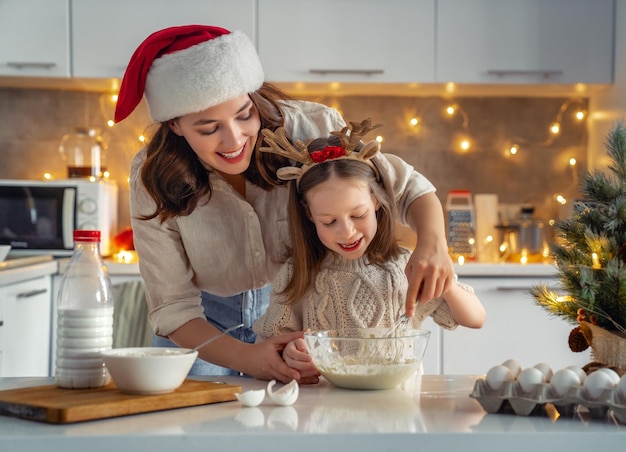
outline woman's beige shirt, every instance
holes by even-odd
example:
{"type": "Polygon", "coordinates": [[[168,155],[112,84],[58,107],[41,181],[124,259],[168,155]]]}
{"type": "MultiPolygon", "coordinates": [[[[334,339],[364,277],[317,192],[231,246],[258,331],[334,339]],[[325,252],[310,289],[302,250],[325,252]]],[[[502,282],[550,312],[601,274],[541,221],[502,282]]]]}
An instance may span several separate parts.
{"type": "MultiPolygon", "coordinates": [[[[170,219],[162,223],[157,219],[141,221],[137,218],[154,212],[154,203],[141,182],[140,172],[146,157],[144,148],[133,159],[130,176],[130,200],[131,220],[141,275],[145,282],[150,322],[156,334],[166,336],[194,318],[204,318],[200,294],[202,290],[221,296],[229,296],[268,285],[287,258],[286,252],[288,244],[287,211],[288,191],[285,186],[266,191],[247,182],[245,199],[215,172],[210,173],[212,192],[210,202],[200,202],[192,214],[170,219]]],[[[337,111],[320,104],[301,101],[289,101],[284,105],[285,127],[292,138],[305,141],[311,137],[324,136],[346,125],[337,111]]],[[[407,223],[406,214],[411,202],[423,194],[435,191],[431,183],[396,156],[384,155],[376,158],[376,164],[392,184],[401,215],[400,221],[407,223]]]]}

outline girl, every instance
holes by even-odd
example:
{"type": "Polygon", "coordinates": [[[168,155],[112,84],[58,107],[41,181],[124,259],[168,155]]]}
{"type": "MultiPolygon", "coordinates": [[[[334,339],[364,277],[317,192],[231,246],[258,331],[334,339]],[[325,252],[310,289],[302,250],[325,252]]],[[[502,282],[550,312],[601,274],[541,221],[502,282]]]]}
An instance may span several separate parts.
{"type": "MultiPolygon", "coordinates": [[[[325,135],[346,125],[336,111],[316,103],[290,100],[276,88],[264,82],[264,74],[254,46],[243,33],[204,25],[186,25],[153,32],[136,50],[130,60],[121,85],[115,112],[116,123],[129,116],[145,96],[148,110],[157,127],[146,146],[133,159],[130,175],[130,204],[133,233],[156,345],[193,348],[228,326],[245,323],[245,328],[203,347],[191,374],[246,374],[262,379],[299,380],[299,373],[285,364],[280,354],[285,345],[302,333],[275,337],[257,345],[250,325],[266,310],[271,282],[285,259],[289,243],[286,208],[288,193],[285,183],[276,178],[276,168],[287,164],[282,157],[258,152],[260,128],[284,127],[293,139],[325,135]]],[[[397,157],[376,156],[401,210],[402,221],[413,226],[421,240],[408,262],[409,288],[407,292],[407,311],[411,312],[420,292],[420,302],[440,295],[450,286],[454,270],[448,257],[442,208],[430,182],[397,157]]]]}
{"type": "MultiPolygon", "coordinates": [[[[352,328],[389,327],[404,310],[408,283],[404,272],[410,253],[398,245],[395,239],[396,212],[392,194],[372,159],[381,146],[375,140],[362,147],[358,142],[361,136],[373,129],[368,120],[361,123],[351,123],[349,137],[346,128],[327,139],[315,139],[307,145],[299,142],[292,146],[281,129],[276,132],[263,131],[271,147],[262,150],[290,157],[304,165],[297,167],[280,168],[279,177],[293,180],[290,191],[289,212],[292,253],[274,280],[268,310],[253,326],[258,341],[294,331],[352,328]]],[[[470,286],[455,282],[442,296],[419,305],[409,325],[418,329],[426,316],[432,316],[436,323],[449,330],[461,325],[473,328],[482,328],[486,312],[470,286]]],[[[312,382],[316,381],[316,372],[306,351],[303,339],[296,339],[289,344],[283,353],[286,362],[312,382]]]]}

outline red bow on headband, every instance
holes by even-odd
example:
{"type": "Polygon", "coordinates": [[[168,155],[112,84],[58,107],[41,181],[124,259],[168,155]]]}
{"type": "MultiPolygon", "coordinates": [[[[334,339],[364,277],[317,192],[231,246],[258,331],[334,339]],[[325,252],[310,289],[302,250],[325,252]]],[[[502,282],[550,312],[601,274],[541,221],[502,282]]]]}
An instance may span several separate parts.
{"type": "Polygon", "coordinates": [[[332,160],[341,157],[346,156],[346,152],[345,148],[338,146],[327,146],[323,149],[310,152],[310,156],[314,163],[320,163],[324,162],[328,160],[332,160]]]}

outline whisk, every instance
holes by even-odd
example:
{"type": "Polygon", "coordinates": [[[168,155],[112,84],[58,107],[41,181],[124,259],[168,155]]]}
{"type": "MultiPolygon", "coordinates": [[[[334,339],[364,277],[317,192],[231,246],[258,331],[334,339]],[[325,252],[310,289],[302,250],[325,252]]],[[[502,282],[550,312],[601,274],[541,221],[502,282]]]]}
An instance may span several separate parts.
{"type": "Polygon", "coordinates": [[[404,312],[396,320],[388,329],[384,334],[383,337],[390,337],[394,335],[399,329],[403,329],[407,326],[410,319],[404,312]]]}

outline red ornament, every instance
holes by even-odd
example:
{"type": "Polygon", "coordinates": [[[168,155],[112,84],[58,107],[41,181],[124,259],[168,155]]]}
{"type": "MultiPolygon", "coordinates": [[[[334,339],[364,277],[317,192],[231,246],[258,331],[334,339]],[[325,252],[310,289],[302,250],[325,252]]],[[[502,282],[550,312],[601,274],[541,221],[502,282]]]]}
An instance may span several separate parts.
{"type": "Polygon", "coordinates": [[[341,157],[346,156],[346,152],[345,148],[338,146],[327,146],[323,149],[310,152],[310,156],[314,163],[321,163],[326,161],[335,159],[341,157]]]}

